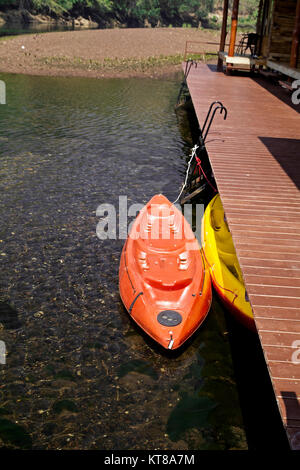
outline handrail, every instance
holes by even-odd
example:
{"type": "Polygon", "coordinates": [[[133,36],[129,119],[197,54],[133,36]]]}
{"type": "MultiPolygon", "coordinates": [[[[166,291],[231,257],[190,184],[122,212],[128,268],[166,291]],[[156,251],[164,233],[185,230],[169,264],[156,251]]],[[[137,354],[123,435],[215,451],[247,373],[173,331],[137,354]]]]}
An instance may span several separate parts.
{"type": "MultiPolygon", "coordinates": [[[[186,62],[187,53],[188,54],[193,54],[214,55],[218,55],[218,52],[220,51],[214,52],[206,51],[192,50],[188,50],[188,45],[191,44],[211,45],[214,45],[219,46],[219,43],[217,42],[213,42],[207,41],[205,42],[201,41],[197,41],[187,40],[185,45],[184,62],[186,62]]],[[[226,43],[225,46],[229,46],[229,43],[226,43]]],[[[236,47],[239,44],[235,44],[236,47]]]]}
{"type": "Polygon", "coordinates": [[[219,109],[220,110],[220,114],[222,114],[224,110],[224,120],[226,120],[227,116],[227,109],[221,103],[221,106],[219,106],[215,107],[213,113],[206,130],[204,135],[202,135],[202,139],[203,145],[204,145],[208,134],[213,121],[217,110],[219,109]]]}
{"type": "Polygon", "coordinates": [[[201,132],[203,136],[203,134],[205,130],[207,123],[209,117],[211,112],[214,105],[219,104],[222,108],[223,106],[222,102],[218,101],[213,101],[215,102],[212,102],[210,106],[205,120],[203,126],[203,127],[201,132]]]}

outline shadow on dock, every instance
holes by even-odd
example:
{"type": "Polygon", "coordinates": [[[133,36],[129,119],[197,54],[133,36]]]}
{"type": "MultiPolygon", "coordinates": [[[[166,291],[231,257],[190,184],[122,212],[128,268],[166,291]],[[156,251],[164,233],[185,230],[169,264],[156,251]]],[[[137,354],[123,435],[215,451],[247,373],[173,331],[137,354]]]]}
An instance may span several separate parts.
{"type": "Polygon", "coordinates": [[[260,76],[253,78],[254,81],[268,92],[270,93],[295,110],[296,112],[300,113],[300,106],[292,102],[292,94],[289,90],[282,88],[276,81],[272,82],[271,80],[261,76],[260,76]]]}
{"type": "Polygon", "coordinates": [[[282,423],[271,381],[258,335],[246,329],[241,325],[229,314],[226,314],[226,320],[228,327],[231,349],[236,381],[238,389],[248,445],[250,451],[257,451],[269,449],[276,449],[279,451],[286,451],[290,449],[286,433],[282,423]]]}

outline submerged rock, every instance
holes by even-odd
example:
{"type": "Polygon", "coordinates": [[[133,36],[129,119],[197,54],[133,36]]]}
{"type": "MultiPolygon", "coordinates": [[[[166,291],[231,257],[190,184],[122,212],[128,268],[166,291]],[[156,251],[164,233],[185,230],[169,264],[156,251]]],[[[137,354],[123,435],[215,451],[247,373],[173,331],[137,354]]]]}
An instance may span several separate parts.
{"type": "Polygon", "coordinates": [[[13,422],[3,418],[0,418],[0,440],[2,440],[4,444],[10,448],[31,449],[32,445],[32,440],[30,436],[25,429],[21,426],[13,422]]]}

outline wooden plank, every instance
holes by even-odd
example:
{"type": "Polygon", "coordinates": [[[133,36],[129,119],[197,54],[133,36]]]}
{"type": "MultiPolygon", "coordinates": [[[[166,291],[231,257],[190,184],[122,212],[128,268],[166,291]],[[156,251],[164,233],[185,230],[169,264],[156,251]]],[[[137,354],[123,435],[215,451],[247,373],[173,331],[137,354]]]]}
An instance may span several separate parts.
{"type": "Polygon", "coordinates": [[[253,293],[251,288],[251,293],[248,292],[252,307],[255,308],[255,306],[270,306],[268,307],[278,306],[288,308],[292,308],[296,305],[300,303],[298,298],[293,298],[279,296],[275,296],[257,295],[253,293]]]}
{"type": "Polygon", "coordinates": [[[205,185],[206,184],[202,185],[194,191],[186,196],[182,199],[180,200],[180,204],[182,205],[189,201],[198,195],[204,190],[205,186],[205,185]]]}
{"type": "Polygon", "coordinates": [[[237,33],[238,14],[239,6],[239,0],[233,0],[232,12],[231,23],[231,28],[230,43],[228,53],[229,56],[234,56],[235,49],[235,45],[237,33]]]}
{"type": "Polygon", "coordinates": [[[294,319],[290,320],[285,318],[284,319],[264,318],[256,318],[256,324],[260,331],[280,331],[288,333],[291,332],[300,333],[300,316],[298,321],[294,319]]]}
{"type": "Polygon", "coordinates": [[[282,361],[284,362],[276,361],[268,361],[268,365],[271,375],[275,378],[287,378],[291,379],[298,380],[299,376],[299,364],[293,364],[292,362],[282,361]]]}
{"type": "Polygon", "coordinates": [[[300,33],[300,0],[297,0],[297,4],[295,17],[295,21],[293,33],[292,38],[292,44],[290,60],[290,67],[292,68],[296,68],[297,66],[299,53],[300,33]]]}
{"type": "Polygon", "coordinates": [[[300,433],[299,429],[296,429],[291,426],[287,426],[286,428],[288,437],[291,444],[292,449],[296,450],[300,450],[300,433]]]}
{"type": "MultiPolygon", "coordinates": [[[[291,320],[289,319],[299,320],[300,318],[300,308],[293,308],[293,309],[276,306],[277,307],[261,306],[255,306],[255,318],[279,319],[284,320],[291,320]]],[[[247,288],[249,288],[248,286],[247,284],[247,288]]]]}
{"type": "MultiPolygon", "coordinates": [[[[264,345],[269,346],[293,347],[292,346],[294,342],[300,340],[300,334],[292,332],[287,332],[279,330],[280,331],[265,331],[259,332],[264,345]]],[[[300,380],[299,373],[299,367],[296,367],[297,373],[297,377],[289,377],[295,379],[296,378],[300,380]]],[[[288,376],[285,372],[285,374],[281,376],[287,378],[288,376]]]]}
{"type": "Polygon", "coordinates": [[[273,286],[277,287],[279,286],[284,287],[288,287],[289,289],[293,289],[300,288],[300,277],[298,278],[294,278],[293,276],[293,285],[291,285],[291,279],[280,276],[276,277],[277,276],[268,276],[264,277],[258,274],[252,275],[248,275],[244,273],[244,279],[247,284],[247,285],[264,287],[262,286],[273,286]]]}

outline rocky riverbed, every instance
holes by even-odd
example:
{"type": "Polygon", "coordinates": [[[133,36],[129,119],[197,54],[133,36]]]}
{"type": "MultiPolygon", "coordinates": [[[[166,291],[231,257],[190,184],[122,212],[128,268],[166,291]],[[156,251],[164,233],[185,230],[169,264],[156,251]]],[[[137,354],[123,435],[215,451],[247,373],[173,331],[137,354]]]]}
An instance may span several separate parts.
{"type": "Polygon", "coordinates": [[[208,54],[217,50],[218,32],[193,28],[139,28],[121,29],[117,29],[69,31],[22,35],[11,39],[3,38],[0,42],[0,72],[6,72],[36,75],[61,76],[74,76],[104,78],[111,78],[118,77],[122,78],[138,76],[159,77],[167,75],[180,70],[185,48],[186,41],[196,41],[195,48],[204,53],[199,56],[201,61],[213,58],[208,54]],[[208,42],[216,44],[204,44],[208,42]]]}

